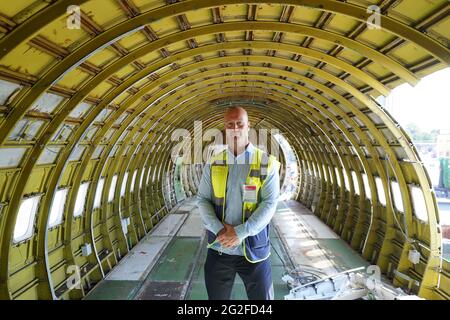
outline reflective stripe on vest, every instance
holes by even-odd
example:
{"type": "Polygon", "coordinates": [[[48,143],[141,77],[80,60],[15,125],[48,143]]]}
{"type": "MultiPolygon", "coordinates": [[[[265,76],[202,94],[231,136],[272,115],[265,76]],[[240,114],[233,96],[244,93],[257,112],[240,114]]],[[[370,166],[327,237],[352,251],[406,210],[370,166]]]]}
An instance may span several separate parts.
{"type": "MultiPolygon", "coordinates": [[[[248,220],[257,207],[259,202],[259,191],[264,183],[268,173],[274,164],[279,170],[279,162],[272,156],[265,153],[260,149],[255,147],[252,160],[250,163],[250,169],[246,180],[246,184],[256,185],[258,203],[252,203],[244,202],[242,209],[242,223],[248,220]]],[[[227,150],[223,151],[211,159],[211,180],[213,192],[213,202],[217,218],[224,223],[226,196],[226,191],[228,172],[228,164],[227,150]]],[[[242,241],[244,257],[250,262],[255,263],[267,259],[270,254],[270,245],[268,239],[268,226],[257,235],[248,237],[242,241]],[[261,239],[261,234],[264,234],[263,239],[267,236],[267,248],[263,248],[262,253],[256,253],[253,249],[250,243],[254,243],[255,238],[261,239]],[[262,254],[264,256],[258,256],[262,254]]]]}

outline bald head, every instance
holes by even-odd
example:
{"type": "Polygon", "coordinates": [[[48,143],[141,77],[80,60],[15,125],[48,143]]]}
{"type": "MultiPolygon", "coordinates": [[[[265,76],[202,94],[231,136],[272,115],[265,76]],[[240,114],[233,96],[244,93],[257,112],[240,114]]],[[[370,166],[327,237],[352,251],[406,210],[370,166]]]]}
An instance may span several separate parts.
{"type": "Polygon", "coordinates": [[[233,119],[238,119],[245,120],[248,124],[248,116],[247,112],[244,108],[236,106],[227,109],[224,116],[225,124],[228,120],[233,119]]]}
{"type": "Polygon", "coordinates": [[[246,132],[248,132],[249,124],[247,111],[244,108],[236,106],[237,107],[232,107],[226,110],[225,114],[224,115],[224,119],[225,129],[228,130],[245,129],[246,132]]]}

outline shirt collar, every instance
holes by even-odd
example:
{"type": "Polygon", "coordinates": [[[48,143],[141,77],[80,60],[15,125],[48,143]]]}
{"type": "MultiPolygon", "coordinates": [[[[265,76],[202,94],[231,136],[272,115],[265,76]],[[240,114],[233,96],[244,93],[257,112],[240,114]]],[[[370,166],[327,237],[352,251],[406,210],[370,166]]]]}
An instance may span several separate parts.
{"type": "Polygon", "coordinates": [[[251,142],[249,142],[244,152],[241,153],[236,156],[234,154],[227,146],[228,154],[231,158],[229,159],[236,159],[236,160],[242,157],[246,154],[247,154],[251,155],[253,152],[255,147],[254,146],[251,142]]]}

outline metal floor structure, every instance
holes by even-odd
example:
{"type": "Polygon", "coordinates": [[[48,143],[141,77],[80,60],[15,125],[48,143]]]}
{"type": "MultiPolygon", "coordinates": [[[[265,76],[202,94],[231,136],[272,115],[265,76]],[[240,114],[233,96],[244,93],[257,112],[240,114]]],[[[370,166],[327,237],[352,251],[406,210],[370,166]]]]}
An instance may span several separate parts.
{"type": "MultiPolygon", "coordinates": [[[[90,300],[147,300],[170,299],[202,300],[207,299],[203,270],[206,254],[205,235],[194,198],[187,198],[173,212],[165,217],[158,226],[127,254],[110,274],[93,288],[84,299],[90,300]]],[[[344,241],[339,238],[331,229],[313,215],[312,212],[296,201],[279,202],[272,224],[271,235],[271,260],[274,286],[275,299],[283,299],[289,292],[287,285],[282,280],[282,276],[295,267],[305,266],[319,269],[324,275],[332,275],[338,272],[369,265],[368,263],[344,241]]],[[[247,299],[245,288],[241,279],[237,275],[232,293],[232,299],[240,300],[247,299]]]]}

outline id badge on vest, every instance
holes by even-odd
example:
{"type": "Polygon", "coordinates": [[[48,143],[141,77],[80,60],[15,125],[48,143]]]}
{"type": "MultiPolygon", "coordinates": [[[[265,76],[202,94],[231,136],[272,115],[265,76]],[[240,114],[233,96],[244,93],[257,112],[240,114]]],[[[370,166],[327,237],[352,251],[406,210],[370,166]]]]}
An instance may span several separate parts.
{"type": "Polygon", "coordinates": [[[253,203],[257,203],[257,189],[256,185],[249,185],[245,184],[243,185],[242,200],[244,202],[253,203]]]}

